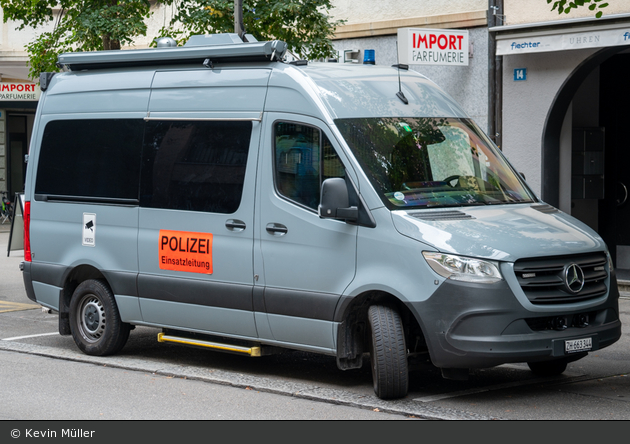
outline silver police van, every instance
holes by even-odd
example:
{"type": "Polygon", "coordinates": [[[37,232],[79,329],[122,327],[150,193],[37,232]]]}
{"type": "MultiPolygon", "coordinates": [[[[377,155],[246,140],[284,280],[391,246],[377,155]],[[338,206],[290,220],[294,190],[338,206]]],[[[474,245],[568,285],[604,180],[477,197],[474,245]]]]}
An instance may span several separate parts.
{"type": "Polygon", "coordinates": [[[409,360],[428,359],[446,378],[466,379],[470,369],[525,361],[533,372],[548,375],[561,374],[569,363],[614,343],[621,337],[616,278],[603,240],[584,224],[540,200],[478,126],[435,84],[401,64],[393,67],[287,61],[287,45],[280,41],[244,43],[235,35],[196,36],[182,47],[62,54],[57,61],[65,72],[43,74],[25,184],[25,258],[22,267],[28,297],[59,314],[59,332],[73,337],[79,349],[90,355],[111,355],[124,347],[133,326],[156,327],[159,341],[198,345],[257,357],[281,348],[335,356],[340,370],[359,368],[369,358],[375,393],[383,399],[404,397],[408,393],[409,360]]]}

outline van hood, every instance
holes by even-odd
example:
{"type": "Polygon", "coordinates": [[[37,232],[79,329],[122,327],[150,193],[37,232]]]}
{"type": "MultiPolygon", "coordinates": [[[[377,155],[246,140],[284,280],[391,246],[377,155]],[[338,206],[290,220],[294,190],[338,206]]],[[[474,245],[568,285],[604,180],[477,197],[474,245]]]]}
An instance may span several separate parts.
{"type": "Polygon", "coordinates": [[[431,209],[415,211],[392,210],[393,224],[400,233],[429,245],[441,252],[500,261],[512,262],[523,258],[576,254],[605,250],[606,246],[601,237],[585,224],[549,205],[543,204],[511,204],[492,206],[431,209]]]}

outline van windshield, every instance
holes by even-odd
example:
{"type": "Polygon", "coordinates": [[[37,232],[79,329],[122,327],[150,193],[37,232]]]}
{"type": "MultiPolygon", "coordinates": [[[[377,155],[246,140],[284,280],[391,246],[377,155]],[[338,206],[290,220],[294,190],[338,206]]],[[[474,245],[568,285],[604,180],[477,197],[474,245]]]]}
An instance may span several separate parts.
{"type": "Polygon", "coordinates": [[[337,119],[335,123],[383,201],[389,209],[403,209],[533,202],[535,198],[508,164],[502,155],[470,119],[449,118],[359,118],[355,119],[337,119]]]}

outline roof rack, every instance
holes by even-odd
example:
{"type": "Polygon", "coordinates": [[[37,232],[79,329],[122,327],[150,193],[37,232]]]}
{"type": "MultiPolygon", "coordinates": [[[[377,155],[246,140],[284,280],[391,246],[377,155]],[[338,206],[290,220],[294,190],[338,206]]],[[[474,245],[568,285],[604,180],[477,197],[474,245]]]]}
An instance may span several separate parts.
{"type": "Polygon", "coordinates": [[[272,41],[244,43],[236,34],[216,34],[204,36],[195,36],[185,45],[181,47],[166,47],[151,49],[83,52],[72,52],[59,55],[57,63],[58,67],[73,71],[110,68],[117,67],[131,67],[155,65],[190,64],[200,63],[206,66],[224,61],[239,62],[282,60],[287,50],[286,42],[276,40],[272,41]]]}

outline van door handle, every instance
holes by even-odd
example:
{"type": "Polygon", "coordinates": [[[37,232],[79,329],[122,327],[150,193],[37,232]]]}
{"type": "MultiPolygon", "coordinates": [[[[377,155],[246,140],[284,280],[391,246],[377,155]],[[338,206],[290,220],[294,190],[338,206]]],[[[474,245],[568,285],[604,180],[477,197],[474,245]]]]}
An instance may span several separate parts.
{"type": "Polygon", "coordinates": [[[288,232],[288,228],[285,226],[281,224],[275,223],[270,223],[266,225],[266,231],[271,234],[273,235],[280,236],[284,235],[288,232]]]}
{"type": "Polygon", "coordinates": [[[246,225],[243,221],[234,219],[230,219],[226,221],[225,226],[231,231],[235,231],[239,232],[244,230],[246,229],[246,225]]]}

